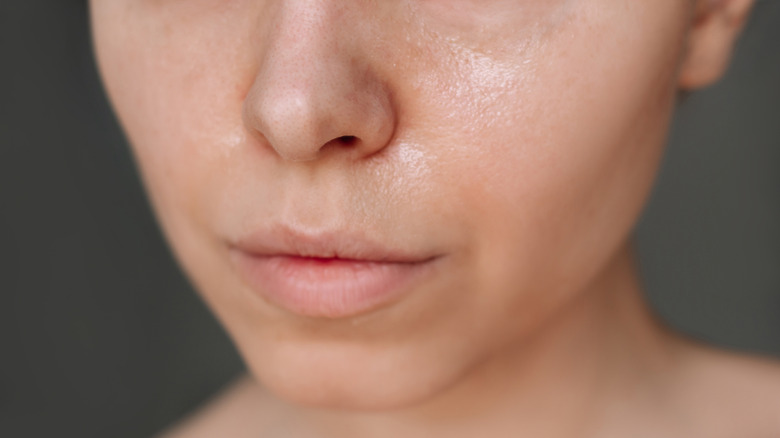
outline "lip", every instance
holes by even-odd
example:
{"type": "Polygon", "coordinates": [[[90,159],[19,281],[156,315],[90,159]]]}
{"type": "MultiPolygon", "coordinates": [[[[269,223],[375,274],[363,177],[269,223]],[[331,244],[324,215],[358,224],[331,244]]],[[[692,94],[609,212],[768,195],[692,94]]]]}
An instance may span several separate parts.
{"type": "Polygon", "coordinates": [[[306,233],[275,225],[229,244],[231,261],[238,275],[251,291],[272,304],[300,316],[335,319],[353,316],[375,310],[397,301],[429,272],[434,262],[440,256],[417,251],[404,251],[372,240],[359,233],[342,231],[306,233]]]}

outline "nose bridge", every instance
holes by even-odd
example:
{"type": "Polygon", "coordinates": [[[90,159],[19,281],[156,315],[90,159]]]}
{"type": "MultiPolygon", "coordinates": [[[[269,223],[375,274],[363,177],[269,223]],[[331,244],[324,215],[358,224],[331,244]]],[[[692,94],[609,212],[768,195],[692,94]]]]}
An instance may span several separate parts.
{"type": "Polygon", "coordinates": [[[313,63],[321,58],[327,58],[329,53],[334,52],[339,38],[336,32],[340,28],[336,26],[339,15],[344,15],[338,13],[339,8],[338,1],[324,0],[299,0],[297,1],[281,1],[277,11],[272,18],[273,22],[271,31],[267,42],[269,53],[268,59],[269,63],[277,62],[282,68],[285,61],[295,64],[313,63]]]}
{"type": "Polygon", "coordinates": [[[346,34],[345,0],[299,0],[295,1],[280,1],[278,8],[273,14],[271,27],[263,42],[262,55],[256,77],[244,104],[244,116],[247,126],[260,134],[282,158],[292,161],[304,161],[316,159],[326,145],[335,143],[353,150],[358,143],[367,152],[378,147],[387,135],[382,125],[390,124],[388,98],[366,72],[365,60],[361,60],[361,47],[354,42],[360,37],[346,34]]]}

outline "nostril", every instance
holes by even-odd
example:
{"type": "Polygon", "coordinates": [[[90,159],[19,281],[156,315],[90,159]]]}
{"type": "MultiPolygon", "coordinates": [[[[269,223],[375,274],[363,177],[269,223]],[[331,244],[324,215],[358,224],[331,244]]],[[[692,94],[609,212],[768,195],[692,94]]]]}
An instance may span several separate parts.
{"type": "Polygon", "coordinates": [[[343,136],[336,139],[336,141],[345,146],[349,146],[354,145],[357,141],[357,137],[349,135],[347,136],[343,136]]]}
{"type": "Polygon", "coordinates": [[[356,136],[348,135],[335,138],[323,145],[320,151],[329,150],[338,150],[344,148],[352,148],[359,143],[360,139],[356,136]]]}

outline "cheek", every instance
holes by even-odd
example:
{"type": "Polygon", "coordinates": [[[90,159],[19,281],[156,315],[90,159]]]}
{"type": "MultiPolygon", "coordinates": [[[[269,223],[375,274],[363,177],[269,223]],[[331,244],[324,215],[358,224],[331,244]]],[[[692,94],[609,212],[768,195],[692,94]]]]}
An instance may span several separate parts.
{"type": "MultiPolygon", "coordinates": [[[[674,99],[678,53],[673,48],[682,46],[683,21],[669,22],[672,13],[635,10],[634,15],[610,17],[584,10],[572,12],[574,20],[562,23],[531,46],[524,43],[513,58],[491,59],[472,53],[459,59],[458,83],[445,101],[429,112],[448,122],[445,138],[431,141],[453,145],[436,158],[439,164],[433,175],[442,175],[439,191],[459,204],[450,208],[471,221],[472,228],[478,230],[473,250],[483,283],[497,294],[526,289],[530,291],[514,298],[551,300],[555,290],[572,291],[582,287],[629,233],[651,186],[663,148],[665,134],[674,99]],[[467,90],[468,111],[452,115],[447,108],[462,107],[465,98],[458,90],[467,90]],[[552,293],[531,295],[530,290],[544,290],[552,293]]],[[[453,76],[440,80],[452,84],[453,76]]]]}
{"type": "Polygon", "coordinates": [[[247,140],[241,118],[242,103],[253,78],[250,73],[251,51],[246,49],[247,39],[242,37],[253,24],[250,13],[238,14],[228,8],[203,7],[207,0],[196,0],[198,14],[188,14],[174,8],[182,8],[185,4],[177,4],[165,10],[156,2],[94,2],[92,9],[97,57],[106,88],[135,154],[152,202],[165,228],[176,228],[168,223],[176,221],[175,210],[192,210],[196,200],[211,190],[205,182],[218,169],[231,169],[224,165],[236,151],[247,140]],[[224,20],[230,20],[230,27],[220,25],[224,20]]]}

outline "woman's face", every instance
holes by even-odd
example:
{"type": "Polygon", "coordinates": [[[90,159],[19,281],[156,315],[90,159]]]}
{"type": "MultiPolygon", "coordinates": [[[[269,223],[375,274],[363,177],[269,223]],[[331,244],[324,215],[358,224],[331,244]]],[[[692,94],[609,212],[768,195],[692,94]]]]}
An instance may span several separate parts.
{"type": "Polygon", "coordinates": [[[540,326],[553,312],[583,293],[626,241],[654,178],[676,92],[691,3],[679,0],[290,0],[94,0],[92,4],[97,53],[107,89],[131,142],[158,218],[180,262],[234,340],[255,376],[280,395],[299,402],[326,406],[373,408],[399,406],[426,399],[459,381],[468,371],[540,326]]]}

